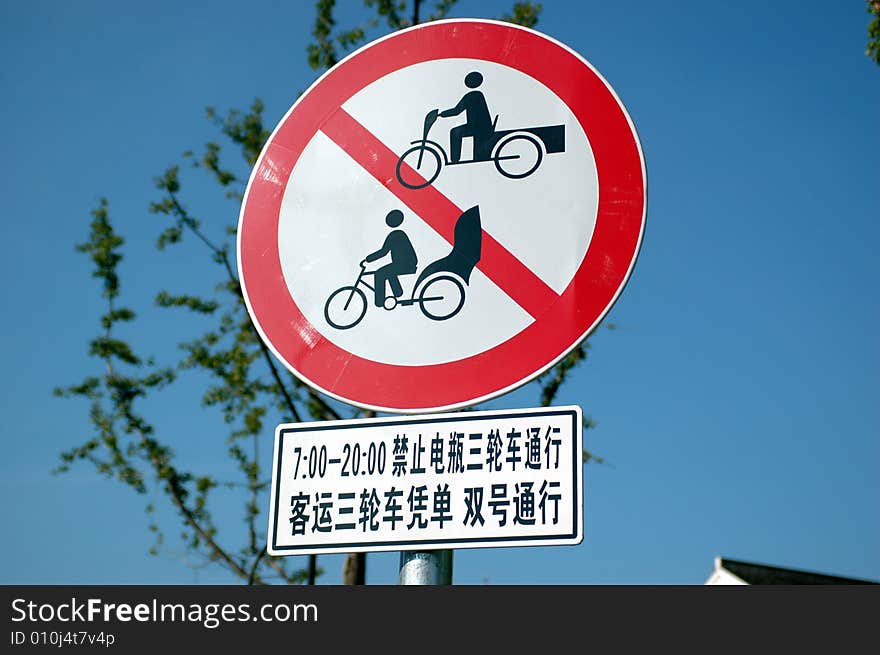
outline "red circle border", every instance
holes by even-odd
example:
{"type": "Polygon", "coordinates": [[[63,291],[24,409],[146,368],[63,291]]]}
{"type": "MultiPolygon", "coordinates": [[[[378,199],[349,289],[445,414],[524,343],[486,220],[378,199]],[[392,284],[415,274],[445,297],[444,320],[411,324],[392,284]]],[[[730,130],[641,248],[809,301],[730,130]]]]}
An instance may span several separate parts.
{"type": "Polygon", "coordinates": [[[435,22],[398,32],[362,48],[332,68],[309,89],[284,117],[268,141],[254,169],[242,207],[239,229],[239,272],[251,317],[272,350],[295,375],[327,394],[356,405],[386,411],[414,412],[467,406],[509,391],[542,373],[586,337],[613,304],[625,284],[637,256],[645,221],[645,174],[640,145],[624,108],[608,85],[583,59],[557,42],[532,30],[494,22],[456,20],[435,22]],[[516,335],[486,352],[453,362],[420,366],[390,365],[361,358],[336,346],[311,325],[292,299],[283,276],[278,250],[278,226],[282,198],[290,175],[305,147],[334,111],[359,90],[388,73],[417,63],[446,58],[480,59],[512,67],[542,82],[574,112],[592,146],[599,178],[599,200],[595,230],[586,255],[567,288],[542,316],[516,335]]]}

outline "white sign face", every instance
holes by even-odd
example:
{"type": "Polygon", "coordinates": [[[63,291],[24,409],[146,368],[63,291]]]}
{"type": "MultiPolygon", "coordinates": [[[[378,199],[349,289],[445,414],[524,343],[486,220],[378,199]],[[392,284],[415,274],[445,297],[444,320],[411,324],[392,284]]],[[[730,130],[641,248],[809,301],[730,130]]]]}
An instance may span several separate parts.
{"type": "Polygon", "coordinates": [[[583,537],[582,415],[579,406],[279,425],[276,431],[268,541],[270,555],[452,548],[579,544],[583,537]]]}
{"type": "Polygon", "coordinates": [[[317,81],[288,112],[269,139],[249,182],[239,225],[239,268],[247,307],[262,338],[287,368],[313,387],[345,402],[382,411],[413,413],[471,405],[509,391],[547,370],[588,335],[614,303],[630,275],[641,241],[645,217],[645,168],[635,129],[615,93],[588,62],[566,46],[532,30],[493,21],[455,20],[429,23],[379,39],[346,58],[317,81]]]}
{"type": "MultiPolygon", "coordinates": [[[[474,161],[464,146],[473,147],[474,137],[461,138],[461,162],[436,169],[432,150],[423,151],[421,173],[438,174],[431,187],[410,191],[435,205],[414,213],[326,133],[342,139],[333,129],[353,129],[338,118],[308,144],[290,178],[282,201],[278,235],[281,267],[289,293],[310,324],[339,347],[371,361],[396,366],[440,365],[469,358],[493,349],[526,329],[569,284],[585,255],[593,233],[598,202],[598,177],[589,143],[573,112],[543,85],[522,72],[496,63],[465,58],[422,63],[398,70],[366,86],[341,106],[342,112],[394,153],[407,153],[413,139],[421,136],[426,111],[454,105],[468,90],[463,81],[475,70],[484,78],[479,91],[501,113],[496,128],[556,128],[566,151],[543,155],[537,169],[522,179],[505,178],[491,161],[474,161]],[[347,325],[344,310],[335,317],[326,301],[336,289],[352,283],[358,272],[357,263],[381,247],[392,229],[385,221],[388,211],[402,209],[403,222],[396,229],[410,240],[420,271],[450,254],[450,244],[442,234],[469,208],[478,207],[480,226],[487,235],[480,244],[480,258],[463,284],[462,307],[453,315],[437,320],[425,315],[422,308],[442,316],[446,310],[441,301],[398,306],[391,310],[375,307],[375,294],[362,283],[373,284],[373,277],[361,278],[360,288],[364,291],[363,316],[353,325],[347,325]],[[439,204],[455,204],[450,221],[438,221],[439,204]],[[421,106],[417,112],[409,102],[386,102],[386,98],[417,98],[421,106]],[[346,179],[345,194],[333,192],[334,180],[346,179]],[[530,280],[538,289],[528,289],[530,280]]],[[[463,125],[464,113],[436,121],[427,134],[445,154],[451,152],[451,134],[463,125]]],[[[400,274],[401,289],[416,284],[420,274],[400,274]]],[[[390,254],[366,270],[377,270],[390,261],[390,254]]],[[[413,170],[414,179],[418,169],[418,154],[413,154],[413,170]]],[[[358,317],[350,308],[351,321],[358,317]]]]}

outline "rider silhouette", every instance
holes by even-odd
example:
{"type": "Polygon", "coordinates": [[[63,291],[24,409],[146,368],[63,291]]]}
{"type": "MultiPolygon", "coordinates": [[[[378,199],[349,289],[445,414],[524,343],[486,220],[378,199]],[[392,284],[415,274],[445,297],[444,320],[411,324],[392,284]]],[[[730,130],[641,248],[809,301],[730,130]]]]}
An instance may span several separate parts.
{"type": "MultiPolygon", "coordinates": [[[[473,90],[466,93],[455,107],[440,112],[438,116],[445,117],[456,116],[466,111],[466,123],[452,128],[450,132],[451,163],[456,163],[460,161],[462,139],[466,136],[472,136],[474,144],[474,159],[488,158],[489,154],[485,150],[490,143],[494,128],[483,92],[473,90]]],[[[478,72],[474,71],[466,75],[464,82],[469,89],[476,89],[483,82],[483,76],[478,72]]]]}
{"type": "MultiPolygon", "coordinates": [[[[395,298],[401,297],[403,291],[397,276],[415,273],[417,268],[417,256],[409,239],[404,231],[395,229],[389,233],[380,249],[366,256],[361,265],[375,261],[390,253],[392,262],[375,270],[375,305],[380,308],[384,305],[386,281],[389,283],[395,298]]],[[[396,228],[400,226],[404,217],[402,211],[396,209],[389,212],[386,217],[386,223],[389,227],[396,228]]]]}

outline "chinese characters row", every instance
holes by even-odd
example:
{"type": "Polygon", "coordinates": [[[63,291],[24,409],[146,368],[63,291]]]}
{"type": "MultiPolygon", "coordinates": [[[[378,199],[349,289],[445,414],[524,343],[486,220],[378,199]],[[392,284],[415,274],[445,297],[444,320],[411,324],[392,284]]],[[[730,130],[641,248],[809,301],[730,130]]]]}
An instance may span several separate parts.
{"type": "Polygon", "coordinates": [[[441,529],[456,522],[469,527],[516,525],[556,525],[559,521],[560,482],[543,480],[540,484],[532,481],[508,484],[466,487],[458,498],[454,498],[448,483],[437,484],[435,489],[429,489],[427,485],[414,485],[399,488],[392,486],[388,489],[366,487],[358,494],[354,492],[336,493],[330,492],[302,493],[291,495],[289,522],[292,536],[345,530],[360,530],[364,532],[376,532],[381,528],[405,531],[422,530],[435,527],[441,529]]]}
{"type": "Polygon", "coordinates": [[[366,443],[344,443],[340,458],[329,457],[327,445],[313,446],[308,450],[300,446],[292,447],[291,466],[293,479],[322,478],[335,476],[331,466],[339,465],[339,477],[384,475],[388,470],[393,477],[430,473],[439,474],[458,474],[471,471],[510,472],[559,469],[561,451],[560,427],[547,426],[547,428],[533,427],[522,430],[512,428],[506,432],[494,428],[486,432],[452,432],[445,436],[438,432],[434,436],[399,433],[386,445],[385,441],[366,443]]]}

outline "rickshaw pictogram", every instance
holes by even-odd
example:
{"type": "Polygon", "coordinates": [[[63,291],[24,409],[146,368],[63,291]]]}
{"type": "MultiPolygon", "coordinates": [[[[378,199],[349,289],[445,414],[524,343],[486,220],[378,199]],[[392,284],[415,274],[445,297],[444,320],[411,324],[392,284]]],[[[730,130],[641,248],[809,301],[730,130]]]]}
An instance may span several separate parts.
{"type": "Polygon", "coordinates": [[[565,125],[555,125],[503,130],[497,130],[498,114],[492,119],[483,93],[477,90],[484,80],[481,73],[474,71],[465,76],[465,85],[472,90],[466,93],[455,107],[446,110],[432,109],[424,118],[422,139],[411,142],[412,146],[401,155],[396,167],[396,175],[401,184],[410,189],[419,189],[428,186],[438,177],[443,166],[447,166],[492,161],[500,174],[511,179],[526,178],[537,170],[546,154],[565,152],[565,125]],[[439,118],[452,117],[466,113],[466,123],[450,129],[450,154],[437,141],[428,139],[429,133],[439,118]],[[473,158],[461,161],[461,150],[463,138],[473,137],[473,158]],[[408,169],[414,170],[418,175],[412,175],[408,169]]]}
{"type": "MultiPolygon", "coordinates": [[[[383,247],[360,262],[360,271],[354,283],[335,290],[325,302],[324,317],[328,324],[337,329],[344,330],[354,327],[364,318],[369,303],[361,285],[374,292],[376,305],[390,311],[398,306],[407,307],[417,304],[427,318],[437,321],[448,320],[463,309],[471,273],[480,259],[482,230],[478,205],[462,213],[455,224],[453,248],[448,255],[426,266],[414,284],[410,297],[400,300],[403,290],[396,274],[415,274],[415,257],[408,240],[401,230],[392,231],[383,247]],[[395,241],[404,243],[402,261],[392,263],[371,272],[366,270],[366,264],[392,252],[395,241]],[[364,278],[368,275],[374,275],[374,285],[370,285],[364,278]],[[391,288],[393,294],[385,296],[386,281],[391,288]]],[[[386,218],[387,225],[396,228],[401,224],[404,215],[398,210],[392,210],[386,218]]]]}

